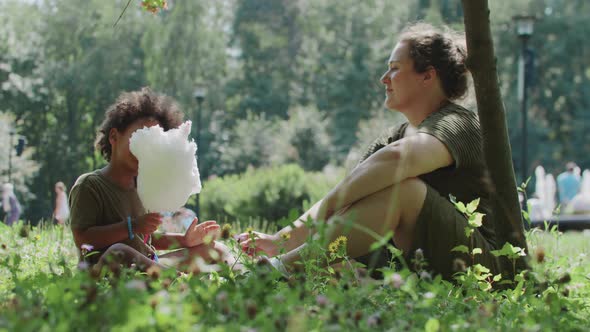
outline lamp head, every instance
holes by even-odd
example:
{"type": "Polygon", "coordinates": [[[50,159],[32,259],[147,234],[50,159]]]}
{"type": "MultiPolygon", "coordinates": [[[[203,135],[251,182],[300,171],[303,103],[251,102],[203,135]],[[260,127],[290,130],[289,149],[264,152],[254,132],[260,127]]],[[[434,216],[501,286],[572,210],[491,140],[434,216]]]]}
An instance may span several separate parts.
{"type": "Polygon", "coordinates": [[[205,87],[200,85],[196,87],[194,91],[194,97],[195,99],[199,104],[203,102],[205,98],[207,92],[205,87]]]}
{"type": "Polygon", "coordinates": [[[533,33],[534,29],[534,22],[536,21],[536,17],[531,15],[518,15],[511,18],[515,22],[517,35],[522,38],[526,38],[530,37],[533,33]]]}

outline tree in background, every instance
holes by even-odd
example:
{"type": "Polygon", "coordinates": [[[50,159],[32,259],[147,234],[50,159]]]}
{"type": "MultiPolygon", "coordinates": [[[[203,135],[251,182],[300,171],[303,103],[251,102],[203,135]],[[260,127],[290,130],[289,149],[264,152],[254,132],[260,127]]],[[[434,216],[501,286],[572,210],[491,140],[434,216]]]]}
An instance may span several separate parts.
{"type": "Polygon", "coordinates": [[[32,159],[34,153],[34,148],[25,147],[21,154],[17,155],[15,147],[19,134],[16,130],[14,122],[14,117],[9,113],[0,112],[0,145],[3,149],[0,152],[0,175],[1,173],[0,183],[8,182],[8,169],[10,165],[11,182],[14,186],[14,191],[21,197],[27,200],[35,197],[35,193],[30,190],[29,184],[32,178],[37,175],[39,168],[39,163],[32,159]],[[12,130],[14,133],[12,143],[9,135],[12,130]],[[11,159],[9,164],[9,153],[11,153],[11,159]]]}
{"type": "Polygon", "coordinates": [[[300,53],[301,43],[301,27],[300,6],[303,1],[281,0],[272,1],[258,0],[238,0],[233,24],[232,35],[233,43],[238,51],[238,58],[241,64],[241,75],[228,85],[228,95],[241,95],[236,111],[239,117],[244,117],[248,111],[256,113],[266,113],[269,118],[275,117],[284,118],[291,103],[290,92],[292,82],[295,78],[293,59],[300,53]]]}
{"type": "Polygon", "coordinates": [[[151,18],[146,26],[146,30],[141,43],[141,48],[145,55],[144,67],[148,85],[158,92],[162,92],[173,97],[182,105],[187,119],[193,120],[192,137],[195,137],[196,127],[201,126],[201,140],[197,142],[199,150],[199,164],[204,166],[201,170],[201,175],[206,178],[213,173],[213,168],[219,161],[219,151],[211,147],[216,139],[222,139],[221,135],[217,135],[214,131],[218,130],[227,132],[233,122],[228,115],[223,118],[213,116],[220,111],[229,109],[225,88],[235,77],[232,71],[228,47],[230,36],[228,32],[233,15],[234,0],[212,1],[177,1],[169,5],[168,9],[151,18]],[[197,106],[194,97],[194,92],[197,85],[205,86],[207,91],[201,110],[200,118],[202,123],[197,125],[197,106]]]}
{"type": "MultiPolygon", "coordinates": [[[[289,109],[316,109],[326,118],[320,127],[328,133],[331,146],[328,153],[331,164],[341,165],[353,144],[374,115],[382,111],[383,89],[379,81],[398,31],[409,22],[418,19],[457,26],[463,15],[460,0],[392,0],[343,1],[327,0],[276,2],[248,0],[175,1],[168,4],[169,9],[153,13],[131,9],[112,27],[127,2],[48,0],[29,2],[5,0],[0,2],[0,110],[14,115],[18,132],[25,136],[41,169],[27,186],[38,197],[28,205],[26,217],[34,221],[51,211],[53,183],[62,179],[69,187],[79,174],[100,167],[102,159],[93,152],[92,140],[106,108],[122,90],[134,90],[147,85],[171,95],[179,100],[189,118],[195,119],[197,105],[192,95],[196,83],[205,84],[209,89],[202,108],[202,136],[199,148],[204,177],[243,171],[249,165],[276,164],[263,153],[247,163],[231,159],[245,157],[234,145],[245,141],[257,142],[251,130],[266,130],[253,122],[261,121],[273,128],[299,121],[290,118],[289,109]]],[[[531,91],[529,105],[531,168],[537,160],[550,168],[561,168],[563,159],[574,159],[584,168],[590,166],[590,147],[586,141],[589,74],[584,66],[589,51],[582,38],[588,35],[585,24],[589,5],[582,1],[550,0],[491,1],[492,31],[497,43],[498,69],[512,144],[520,144],[520,114],[516,94],[517,41],[510,18],[515,12],[542,15],[530,44],[536,51],[536,84],[531,91]]],[[[286,159],[306,163],[306,168],[316,168],[325,162],[326,154],[314,152],[306,157],[299,150],[286,159]]],[[[275,135],[273,145],[290,145],[287,135],[275,135]]],[[[319,130],[311,122],[307,130],[319,130]]],[[[307,146],[304,139],[294,145],[307,146]]],[[[259,150],[247,147],[253,153],[259,150]]]]}

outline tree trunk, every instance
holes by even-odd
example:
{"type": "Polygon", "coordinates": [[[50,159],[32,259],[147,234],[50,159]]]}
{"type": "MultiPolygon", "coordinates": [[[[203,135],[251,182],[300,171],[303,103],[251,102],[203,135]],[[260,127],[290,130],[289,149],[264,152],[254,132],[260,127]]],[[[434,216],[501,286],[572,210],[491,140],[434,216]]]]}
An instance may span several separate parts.
{"type": "MultiPolygon", "coordinates": [[[[483,149],[486,163],[488,167],[492,183],[495,190],[492,201],[492,216],[498,239],[498,247],[502,247],[506,241],[517,247],[524,248],[528,255],[528,250],[524,232],[512,160],[511,151],[505,116],[505,111],[499,87],[493,43],[490,25],[488,0],[462,0],[464,12],[464,21],[468,53],[467,66],[472,73],[476,96],[477,106],[483,138],[483,149]]],[[[503,276],[513,276],[512,262],[502,257],[503,276]]],[[[528,267],[527,260],[523,257],[516,262],[516,273],[528,267]]]]}

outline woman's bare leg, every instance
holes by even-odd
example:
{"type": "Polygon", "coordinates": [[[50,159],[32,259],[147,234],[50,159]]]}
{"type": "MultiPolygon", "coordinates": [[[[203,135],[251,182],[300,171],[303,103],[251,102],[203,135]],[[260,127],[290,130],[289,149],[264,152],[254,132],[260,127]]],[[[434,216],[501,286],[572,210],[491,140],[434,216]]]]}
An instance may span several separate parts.
{"type": "MultiPolygon", "coordinates": [[[[389,231],[394,231],[394,241],[399,249],[406,251],[411,248],[416,220],[422,208],[426,195],[426,185],[420,180],[415,178],[405,180],[398,185],[392,186],[370,195],[354,203],[329,220],[328,237],[328,243],[342,235],[347,236],[347,252],[350,257],[358,257],[369,253],[370,247],[378,239],[353,225],[359,225],[370,230],[380,236],[384,236],[389,231]],[[347,219],[352,223],[352,227],[346,225],[347,219]]],[[[301,259],[300,252],[307,245],[305,244],[282,256],[281,261],[288,266],[301,259]]]]}

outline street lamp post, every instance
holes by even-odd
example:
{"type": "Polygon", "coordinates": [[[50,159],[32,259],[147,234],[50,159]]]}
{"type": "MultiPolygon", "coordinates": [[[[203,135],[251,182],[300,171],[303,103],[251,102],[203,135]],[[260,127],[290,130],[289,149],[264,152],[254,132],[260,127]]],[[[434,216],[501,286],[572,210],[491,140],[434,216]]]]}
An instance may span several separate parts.
{"type": "Polygon", "coordinates": [[[14,147],[13,144],[13,138],[16,133],[14,129],[11,128],[9,132],[9,145],[8,164],[9,162],[8,169],[8,182],[11,183],[11,178],[12,160],[12,155],[14,147]]]}
{"type": "Polygon", "coordinates": [[[516,24],[517,35],[521,41],[521,49],[519,61],[518,76],[518,99],[521,105],[522,123],[521,170],[521,179],[523,183],[527,180],[527,170],[528,166],[527,155],[527,123],[528,119],[527,114],[527,77],[526,69],[527,43],[533,32],[534,24],[536,18],[533,16],[518,15],[513,17],[513,20],[516,24]]]}
{"type": "MultiPolygon", "coordinates": [[[[203,154],[198,152],[202,149],[203,145],[201,145],[201,138],[202,116],[202,104],[205,98],[206,94],[206,88],[200,85],[195,88],[194,97],[197,103],[196,126],[196,141],[198,146],[197,153],[197,158],[200,168],[203,169],[204,162],[202,158],[199,158],[199,154],[203,158],[203,154]]],[[[195,207],[197,215],[200,217],[200,205],[199,200],[200,194],[197,194],[196,198],[195,207]]]]}

